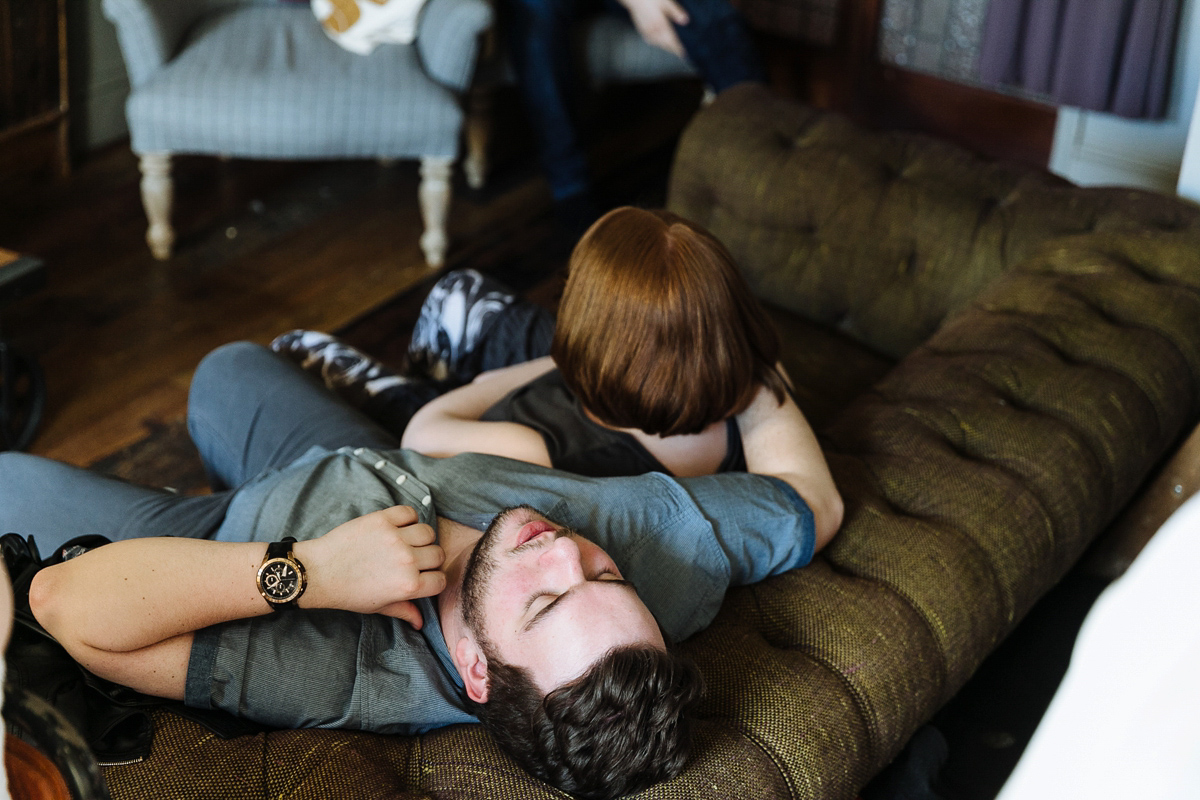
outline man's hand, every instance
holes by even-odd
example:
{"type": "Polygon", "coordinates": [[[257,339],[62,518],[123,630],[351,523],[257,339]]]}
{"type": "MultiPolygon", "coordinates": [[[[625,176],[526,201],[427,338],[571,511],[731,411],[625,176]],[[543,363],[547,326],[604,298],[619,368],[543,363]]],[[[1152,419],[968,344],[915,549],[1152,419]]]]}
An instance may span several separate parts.
{"type": "Polygon", "coordinates": [[[420,630],[424,621],[412,599],[435,596],[446,587],[446,576],[441,570],[445,555],[431,526],[419,523],[417,513],[409,506],[396,506],[365,515],[340,525],[321,537],[296,544],[293,551],[306,568],[309,586],[299,603],[303,608],[335,608],[362,613],[378,613],[401,619],[420,630]]]}
{"type": "Polygon", "coordinates": [[[689,18],[685,10],[673,0],[618,0],[629,11],[637,31],[647,43],[673,54],[681,58],[685,58],[685,51],[672,24],[683,26],[689,24],[689,18]]]}

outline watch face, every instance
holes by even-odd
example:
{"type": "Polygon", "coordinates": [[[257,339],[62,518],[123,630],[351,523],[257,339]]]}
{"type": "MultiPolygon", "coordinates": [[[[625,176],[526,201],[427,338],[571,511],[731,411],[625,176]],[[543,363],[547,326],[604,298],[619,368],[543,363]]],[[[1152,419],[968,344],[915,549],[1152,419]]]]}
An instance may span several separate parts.
{"type": "Polygon", "coordinates": [[[282,558],[267,560],[260,568],[258,578],[260,589],[269,602],[283,603],[298,597],[303,587],[302,577],[290,561],[282,558]]]}

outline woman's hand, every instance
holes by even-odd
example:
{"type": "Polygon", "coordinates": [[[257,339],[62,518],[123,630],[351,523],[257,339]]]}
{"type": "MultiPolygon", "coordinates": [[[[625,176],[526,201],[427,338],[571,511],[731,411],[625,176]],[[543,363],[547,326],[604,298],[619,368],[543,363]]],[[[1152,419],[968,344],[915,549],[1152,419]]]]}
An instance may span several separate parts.
{"type": "Polygon", "coordinates": [[[429,526],[419,522],[416,512],[409,506],[395,506],[356,518],[340,525],[321,537],[294,545],[295,556],[305,565],[309,587],[298,603],[305,608],[336,608],[359,613],[378,613],[405,620],[418,630],[423,626],[423,619],[412,599],[436,596],[446,587],[446,577],[442,569],[445,554],[436,541],[436,532],[429,526]]]}

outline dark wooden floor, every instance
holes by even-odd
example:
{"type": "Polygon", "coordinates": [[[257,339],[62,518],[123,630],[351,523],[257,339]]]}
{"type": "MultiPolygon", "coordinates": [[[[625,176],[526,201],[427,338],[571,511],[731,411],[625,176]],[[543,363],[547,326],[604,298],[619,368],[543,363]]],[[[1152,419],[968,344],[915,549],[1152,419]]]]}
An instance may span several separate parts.
{"type": "MultiPolygon", "coordinates": [[[[264,343],[291,327],[340,330],[408,287],[430,277],[417,244],[420,231],[416,163],[332,162],[308,163],[228,161],[196,157],[176,159],[177,255],[168,262],[155,262],[146,248],[135,157],[123,143],[87,157],[69,180],[19,188],[0,185],[0,246],[40,256],[48,266],[48,287],[3,309],[4,330],[18,349],[39,359],[46,371],[49,393],[47,414],[29,451],[83,466],[145,437],[147,429],[182,417],[191,372],[204,353],[229,340],[248,339],[264,343]]],[[[505,231],[548,213],[549,197],[517,120],[502,111],[497,121],[496,166],[485,190],[472,193],[458,175],[449,223],[452,246],[446,269],[506,246],[505,231]]],[[[656,94],[634,91],[601,98],[601,119],[626,121],[597,135],[591,158],[601,178],[623,162],[673,140],[696,107],[700,87],[688,85],[656,94]]]]}

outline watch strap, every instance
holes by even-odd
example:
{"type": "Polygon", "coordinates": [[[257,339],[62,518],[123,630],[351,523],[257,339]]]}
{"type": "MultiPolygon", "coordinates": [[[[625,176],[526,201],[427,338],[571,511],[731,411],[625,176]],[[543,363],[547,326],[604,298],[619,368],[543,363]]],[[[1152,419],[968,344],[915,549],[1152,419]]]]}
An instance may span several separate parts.
{"type": "Polygon", "coordinates": [[[292,545],[297,541],[294,537],[288,536],[276,542],[269,543],[267,549],[265,559],[278,558],[286,558],[290,560],[295,560],[292,554],[292,545]]]}

